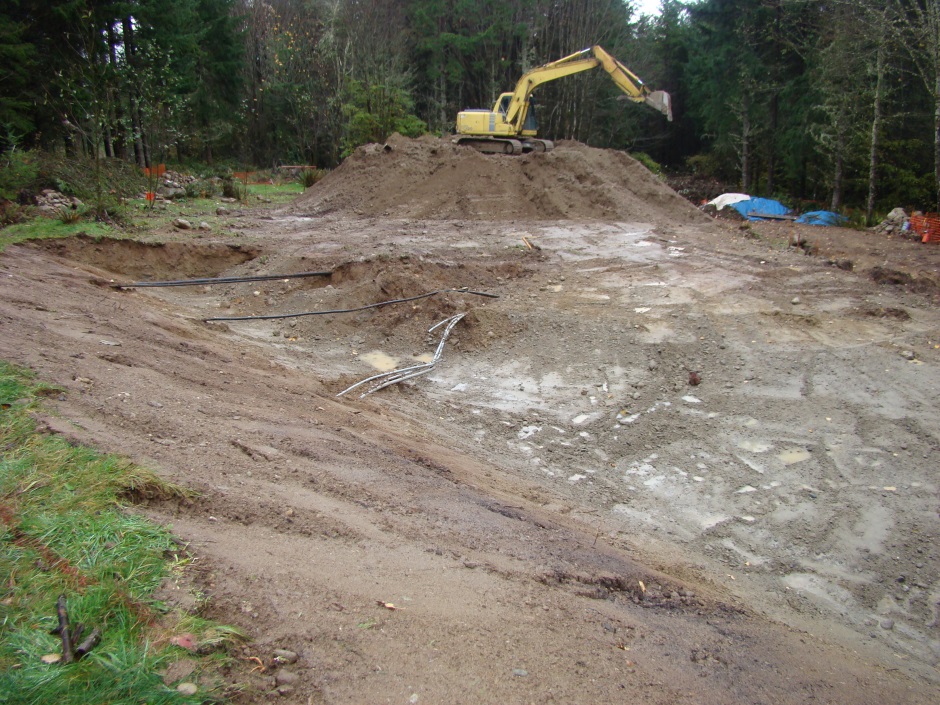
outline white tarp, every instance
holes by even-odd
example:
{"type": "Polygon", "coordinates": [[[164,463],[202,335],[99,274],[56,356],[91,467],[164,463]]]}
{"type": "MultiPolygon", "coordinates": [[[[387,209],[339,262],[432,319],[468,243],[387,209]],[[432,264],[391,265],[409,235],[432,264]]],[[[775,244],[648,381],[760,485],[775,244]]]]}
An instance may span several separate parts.
{"type": "Polygon", "coordinates": [[[718,210],[722,210],[725,207],[741,201],[751,199],[750,195],[738,193],[726,193],[717,197],[708,203],[708,205],[714,205],[718,210]]]}

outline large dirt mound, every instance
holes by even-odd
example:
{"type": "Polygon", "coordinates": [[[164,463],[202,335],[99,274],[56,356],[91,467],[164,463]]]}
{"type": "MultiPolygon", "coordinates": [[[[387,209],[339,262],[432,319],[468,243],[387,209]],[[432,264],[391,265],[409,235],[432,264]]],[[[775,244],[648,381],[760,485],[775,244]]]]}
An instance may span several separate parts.
{"type": "Polygon", "coordinates": [[[632,157],[621,151],[596,149],[576,142],[560,142],[552,152],[519,156],[484,155],[468,147],[458,147],[447,138],[424,137],[412,140],[394,134],[385,145],[371,144],[359,148],[344,163],[293,203],[292,211],[316,216],[332,212],[399,218],[495,220],[550,220],[569,219],[684,223],[708,219],[632,157]]]}

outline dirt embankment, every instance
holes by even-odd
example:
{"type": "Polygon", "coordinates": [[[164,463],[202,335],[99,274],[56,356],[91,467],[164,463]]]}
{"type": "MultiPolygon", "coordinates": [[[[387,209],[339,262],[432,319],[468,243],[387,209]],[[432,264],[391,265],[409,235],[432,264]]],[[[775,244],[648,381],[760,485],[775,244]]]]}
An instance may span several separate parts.
{"type": "Polygon", "coordinates": [[[626,155],[564,143],[549,155],[485,156],[434,139],[396,140],[363,149],[284,212],[234,219],[238,237],[188,240],[167,231],[164,244],[81,239],[13,248],[0,257],[0,357],[29,366],[63,388],[44,423],[69,437],[126,455],[202,492],[194,503],[152,504],[141,509],[172,526],[198,558],[195,572],[213,613],[254,635],[231,676],[244,703],[687,703],[933,703],[939,682],[940,532],[935,458],[940,450],[940,319],[932,293],[887,269],[930,282],[940,269],[939,251],[844,229],[807,230],[819,245],[816,257],[785,249],[787,225],[731,227],[713,223],[626,155]],[[465,313],[432,373],[365,398],[334,396],[355,380],[426,357],[439,342],[429,327],[455,313],[465,313]],[[166,289],[112,290],[103,281],[324,271],[324,277],[166,289]],[[355,308],[353,313],[206,323],[206,317],[273,316],[355,308]],[[379,308],[359,307],[432,291],[435,296],[379,308]],[[296,664],[275,661],[278,648],[297,653],[296,664]]]}
{"type": "Polygon", "coordinates": [[[316,216],[334,212],[363,216],[422,219],[463,219],[507,222],[567,219],[576,220],[667,221],[673,223],[702,223],[705,218],[692,206],[625,152],[595,149],[576,142],[560,142],[554,151],[508,159],[503,155],[485,155],[467,147],[458,147],[448,140],[429,137],[413,140],[394,135],[386,144],[361,147],[337,169],[297,200],[291,211],[316,216]]]}

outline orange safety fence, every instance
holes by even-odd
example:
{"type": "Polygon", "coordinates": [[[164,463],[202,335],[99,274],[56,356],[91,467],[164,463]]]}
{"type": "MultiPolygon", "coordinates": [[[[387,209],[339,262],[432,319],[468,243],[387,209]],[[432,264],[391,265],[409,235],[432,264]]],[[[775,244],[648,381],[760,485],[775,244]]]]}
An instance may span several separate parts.
{"type": "Polygon", "coordinates": [[[934,213],[929,213],[925,215],[913,215],[910,219],[910,229],[920,235],[923,243],[934,242],[940,242],[940,214],[934,213]]]}
{"type": "Polygon", "coordinates": [[[160,164],[153,167],[145,167],[144,171],[147,176],[161,176],[166,173],[166,168],[165,164],[160,164]]]}

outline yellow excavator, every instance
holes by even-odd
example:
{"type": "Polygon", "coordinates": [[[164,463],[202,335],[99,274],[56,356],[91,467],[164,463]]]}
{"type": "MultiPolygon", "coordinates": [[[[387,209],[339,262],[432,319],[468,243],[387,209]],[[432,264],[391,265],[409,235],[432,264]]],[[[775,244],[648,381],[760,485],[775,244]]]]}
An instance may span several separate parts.
{"type": "Polygon", "coordinates": [[[536,138],[537,128],[531,95],[540,84],[601,66],[631,101],[649,105],[664,114],[671,122],[672,116],[670,95],[663,91],[650,91],[634,73],[599,46],[594,46],[558,60],[530,70],[519,80],[513,92],[501,94],[492,110],[471,109],[458,113],[456,128],[458,144],[471,146],[482,152],[513,154],[550,151],[554,146],[552,141],[536,138]]]}

